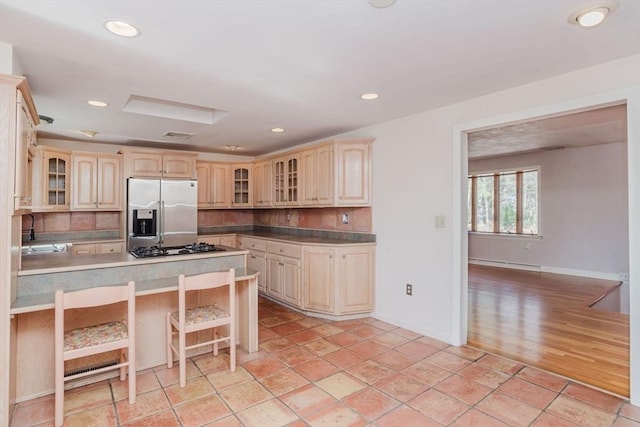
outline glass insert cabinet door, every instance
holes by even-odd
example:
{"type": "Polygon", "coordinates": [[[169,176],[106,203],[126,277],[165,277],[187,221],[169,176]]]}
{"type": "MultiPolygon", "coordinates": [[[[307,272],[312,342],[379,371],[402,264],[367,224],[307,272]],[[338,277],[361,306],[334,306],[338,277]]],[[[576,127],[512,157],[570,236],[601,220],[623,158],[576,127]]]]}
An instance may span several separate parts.
{"type": "Polygon", "coordinates": [[[298,158],[290,158],[287,163],[287,170],[288,202],[298,202],[298,158]]]}
{"type": "Polygon", "coordinates": [[[248,168],[243,167],[239,167],[233,169],[233,178],[234,192],[233,203],[236,205],[249,205],[250,201],[250,173],[248,168]]]}
{"type": "Polygon", "coordinates": [[[286,196],[286,162],[283,160],[278,160],[274,162],[274,203],[284,203],[287,201],[286,196]]]}
{"type": "Polygon", "coordinates": [[[45,167],[47,171],[46,176],[47,181],[45,203],[51,207],[65,206],[69,204],[69,197],[68,193],[69,185],[69,160],[68,156],[52,154],[50,155],[45,154],[45,167]]]}

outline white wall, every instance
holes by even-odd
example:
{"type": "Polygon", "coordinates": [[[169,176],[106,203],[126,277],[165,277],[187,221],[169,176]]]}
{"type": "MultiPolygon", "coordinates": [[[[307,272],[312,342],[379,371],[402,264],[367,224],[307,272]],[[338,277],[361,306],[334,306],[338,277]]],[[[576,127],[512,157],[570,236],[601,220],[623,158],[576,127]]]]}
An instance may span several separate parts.
{"type": "Polygon", "coordinates": [[[540,166],[540,238],[503,236],[477,233],[469,234],[469,257],[481,259],[542,266],[542,270],[616,280],[620,272],[628,274],[628,223],[626,142],[485,159],[469,162],[469,173],[532,166],[540,166]]]}
{"type": "Polygon", "coordinates": [[[10,75],[21,76],[23,75],[23,71],[21,67],[16,58],[14,50],[12,45],[0,41],[0,73],[10,75]]]}
{"type": "MultiPolygon", "coordinates": [[[[450,221],[455,217],[460,221],[462,208],[462,188],[455,185],[466,172],[466,147],[460,141],[458,129],[469,130],[550,114],[550,110],[556,111],[578,109],[585,101],[618,90],[621,98],[637,93],[640,85],[640,54],[430,111],[347,133],[340,136],[370,136],[378,138],[374,144],[374,204],[373,221],[378,243],[376,265],[376,317],[451,343],[458,343],[466,330],[464,313],[457,313],[460,307],[467,310],[461,290],[466,291],[466,276],[461,269],[466,260],[462,238],[463,223],[450,221]],[[446,228],[435,228],[434,215],[445,215],[448,221],[446,228]],[[413,297],[405,296],[404,283],[414,283],[413,297]]],[[[640,227],[632,226],[630,232],[632,402],[640,405],[640,357],[633,357],[640,353],[640,317],[633,310],[640,310],[640,283],[633,284],[636,266],[640,265],[640,227]]],[[[633,103],[640,102],[639,95],[629,105],[629,145],[640,144],[640,108],[633,103]]],[[[640,178],[640,153],[629,147],[629,176],[640,178]]],[[[640,201],[633,191],[639,191],[629,178],[629,213],[640,215],[640,201]]]]}

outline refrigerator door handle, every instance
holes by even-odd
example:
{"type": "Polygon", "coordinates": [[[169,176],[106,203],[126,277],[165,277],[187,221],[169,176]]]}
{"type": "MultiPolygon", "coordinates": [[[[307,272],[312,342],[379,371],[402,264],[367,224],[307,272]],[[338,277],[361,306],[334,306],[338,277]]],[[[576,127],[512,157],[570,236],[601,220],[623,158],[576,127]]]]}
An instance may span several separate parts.
{"type": "Polygon", "coordinates": [[[159,220],[160,227],[159,240],[159,244],[160,244],[164,243],[165,223],[165,204],[164,200],[160,201],[159,200],[160,208],[160,222],[159,220]]]}

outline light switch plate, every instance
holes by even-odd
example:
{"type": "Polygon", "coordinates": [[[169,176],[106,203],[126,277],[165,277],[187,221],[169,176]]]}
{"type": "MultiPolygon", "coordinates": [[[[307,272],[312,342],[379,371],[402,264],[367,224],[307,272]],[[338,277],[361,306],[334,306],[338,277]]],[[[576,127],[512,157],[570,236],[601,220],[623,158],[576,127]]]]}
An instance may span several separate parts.
{"type": "Polygon", "coordinates": [[[446,217],[443,215],[439,215],[435,216],[435,227],[438,228],[445,228],[446,222],[446,217]]]}
{"type": "Polygon", "coordinates": [[[349,214],[343,214],[342,217],[342,223],[344,224],[348,224],[349,222],[349,214]]]}

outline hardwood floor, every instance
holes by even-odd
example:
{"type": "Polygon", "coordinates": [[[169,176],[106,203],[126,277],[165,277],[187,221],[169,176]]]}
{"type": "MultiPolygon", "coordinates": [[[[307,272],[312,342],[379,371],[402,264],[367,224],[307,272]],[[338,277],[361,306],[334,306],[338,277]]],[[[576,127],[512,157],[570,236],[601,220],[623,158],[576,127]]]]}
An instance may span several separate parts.
{"type": "Polygon", "coordinates": [[[486,351],[500,355],[580,381],[625,397],[629,397],[629,316],[621,313],[605,311],[589,307],[593,302],[616,286],[617,282],[546,273],[541,273],[475,265],[469,264],[469,304],[468,345],[486,351]]]}

